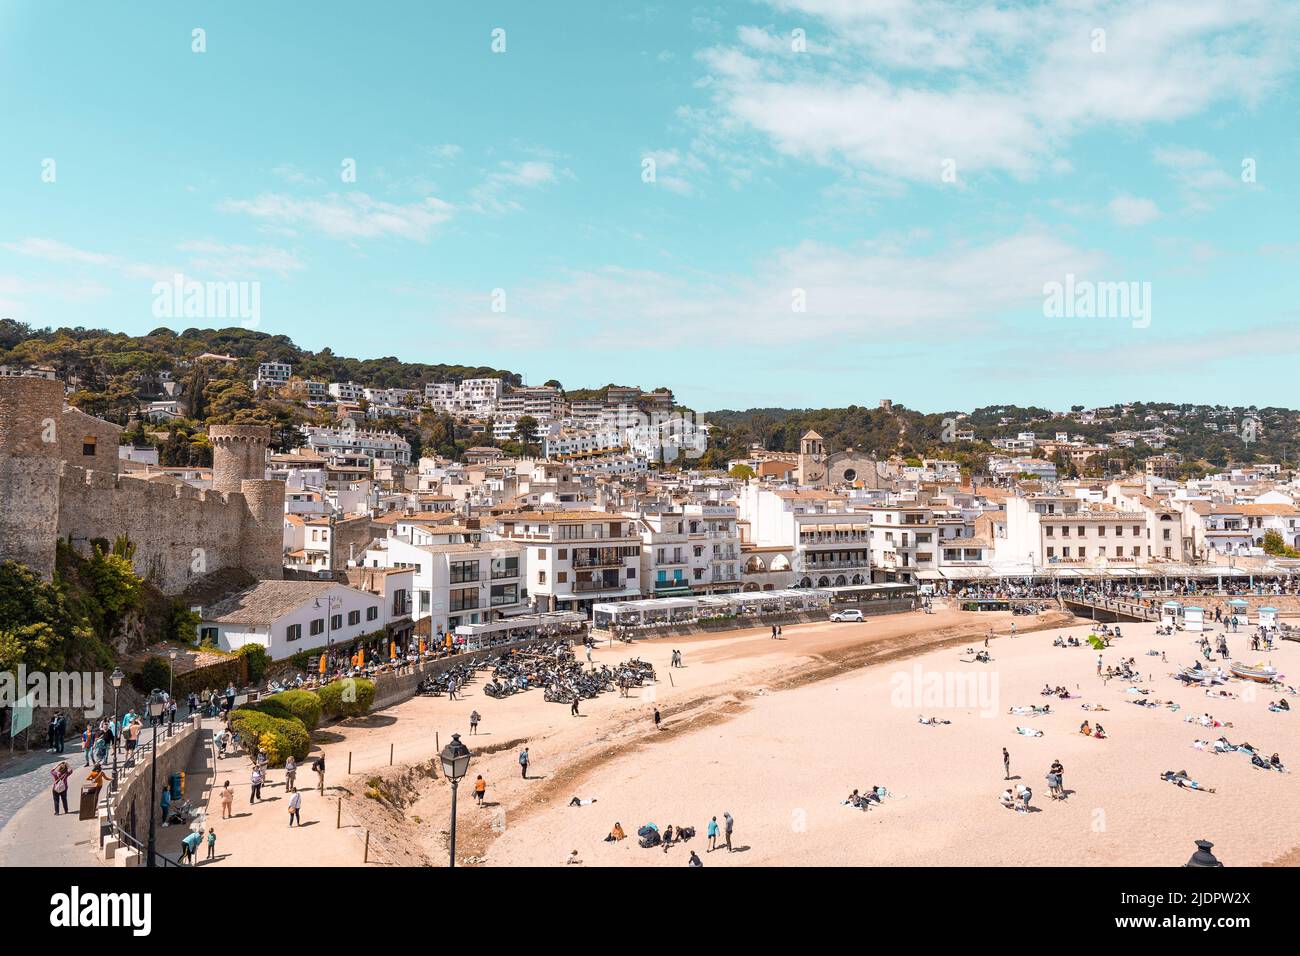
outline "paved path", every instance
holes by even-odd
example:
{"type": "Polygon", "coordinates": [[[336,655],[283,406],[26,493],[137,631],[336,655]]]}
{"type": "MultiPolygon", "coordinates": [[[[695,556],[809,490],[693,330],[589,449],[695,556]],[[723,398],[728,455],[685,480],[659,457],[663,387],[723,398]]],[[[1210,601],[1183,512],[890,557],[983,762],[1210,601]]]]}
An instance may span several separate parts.
{"type": "Polygon", "coordinates": [[[0,866],[91,866],[101,864],[95,854],[98,825],[96,820],[80,821],[77,816],[77,803],[82,784],[90,770],[84,764],[84,757],[79,747],[62,754],[36,753],[0,773],[0,866]],[[74,773],[68,782],[69,814],[54,815],[50,771],[61,760],[66,760],[74,773]]]}

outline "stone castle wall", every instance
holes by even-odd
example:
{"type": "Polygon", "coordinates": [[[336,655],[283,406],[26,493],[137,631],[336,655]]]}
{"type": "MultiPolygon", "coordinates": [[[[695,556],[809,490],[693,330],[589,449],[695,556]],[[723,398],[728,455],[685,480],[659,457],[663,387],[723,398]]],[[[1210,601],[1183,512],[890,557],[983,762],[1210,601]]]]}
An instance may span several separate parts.
{"type": "Polygon", "coordinates": [[[125,477],[117,474],[118,427],[65,407],[61,382],[25,377],[0,378],[0,560],[19,560],[47,578],[53,573],[57,539],[67,539],[84,552],[93,538],[113,539],[124,534],[135,544],[135,569],[166,593],[178,593],[197,578],[227,567],[242,567],[261,579],[281,577],[284,482],[265,480],[264,459],[259,458],[269,438],[268,429],[244,426],[225,429],[224,481],[233,491],[203,490],[169,481],[125,477]]]}

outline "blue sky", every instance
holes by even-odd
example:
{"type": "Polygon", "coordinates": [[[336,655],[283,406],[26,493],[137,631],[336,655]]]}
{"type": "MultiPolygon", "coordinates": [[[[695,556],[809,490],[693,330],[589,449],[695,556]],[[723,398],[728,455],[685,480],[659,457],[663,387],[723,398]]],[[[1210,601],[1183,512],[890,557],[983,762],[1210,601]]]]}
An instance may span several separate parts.
{"type": "Polygon", "coordinates": [[[1289,375],[1300,353],[1295,45],[1300,36],[1298,5],[1255,0],[991,4],[844,0],[697,3],[149,2],[102,4],[6,1],[0,8],[0,313],[39,326],[77,325],[126,331],[240,324],[237,316],[161,321],[153,312],[157,281],[259,282],[259,329],[347,355],[494,365],[574,386],[620,383],[671,387],[694,408],[871,404],[883,396],[928,411],[1001,403],[1063,405],[1133,399],[1296,405],[1289,375]],[[1079,283],[1150,283],[1150,319],[1044,316],[1044,286],[1073,274],[1079,283]],[[206,52],[193,52],[195,28],[204,30],[206,52]]]}

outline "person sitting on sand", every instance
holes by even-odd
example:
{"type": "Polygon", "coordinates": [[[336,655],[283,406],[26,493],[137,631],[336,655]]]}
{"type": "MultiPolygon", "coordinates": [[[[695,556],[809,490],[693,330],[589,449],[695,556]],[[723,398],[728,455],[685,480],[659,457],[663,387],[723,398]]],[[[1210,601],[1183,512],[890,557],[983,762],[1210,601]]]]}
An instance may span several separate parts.
{"type": "Polygon", "coordinates": [[[1280,772],[1286,772],[1284,767],[1280,759],[1279,754],[1275,752],[1271,757],[1269,762],[1272,769],[1278,770],[1280,772]]]}
{"type": "Polygon", "coordinates": [[[1100,723],[1097,723],[1094,728],[1093,737],[1097,739],[1106,739],[1108,736],[1100,723]]]}
{"type": "Polygon", "coordinates": [[[1080,735],[1091,736],[1091,728],[1088,720],[1085,719],[1079,730],[1080,735]]]}
{"type": "Polygon", "coordinates": [[[856,788],[855,788],[845,801],[843,801],[843,805],[848,805],[855,808],[861,808],[863,804],[863,799],[856,788]]]}
{"type": "Polygon", "coordinates": [[[1006,808],[1011,809],[1015,809],[1015,801],[1011,789],[1008,788],[1002,792],[999,798],[1000,804],[1006,808]]]}
{"type": "Polygon", "coordinates": [[[620,822],[616,822],[609,835],[605,838],[605,842],[616,842],[624,839],[626,835],[622,827],[620,822]]]}
{"type": "Polygon", "coordinates": [[[579,864],[583,863],[579,856],[578,850],[574,848],[566,861],[567,864],[579,864]]]}
{"type": "Polygon", "coordinates": [[[1019,812],[1028,812],[1030,808],[1030,803],[1032,796],[1032,792],[1029,786],[1018,784],[1015,791],[1016,801],[1016,805],[1015,809],[1019,812]]]}

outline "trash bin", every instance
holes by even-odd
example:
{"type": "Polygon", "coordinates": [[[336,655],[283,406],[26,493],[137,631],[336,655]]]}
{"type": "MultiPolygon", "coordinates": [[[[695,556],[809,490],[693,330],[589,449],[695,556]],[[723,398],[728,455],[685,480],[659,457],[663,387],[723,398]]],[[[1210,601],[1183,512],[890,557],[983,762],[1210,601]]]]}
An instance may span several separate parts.
{"type": "Polygon", "coordinates": [[[180,800],[182,797],[182,775],[179,771],[170,775],[170,786],[171,796],[173,800],[180,800]]]}
{"type": "Polygon", "coordinates": [[[79,812],[79,820],[88,820],[95,819],[97,812],[97,805],[100,788],[92,786],[83,786],[80,793],[79,812]]]}

